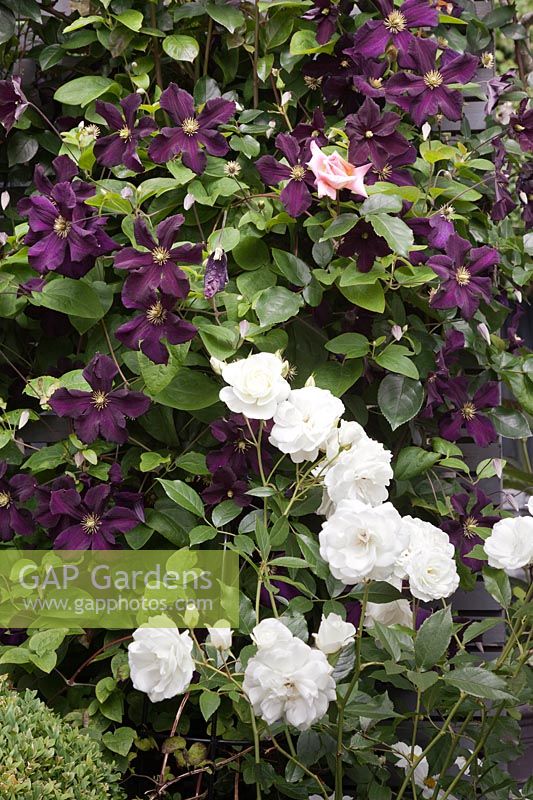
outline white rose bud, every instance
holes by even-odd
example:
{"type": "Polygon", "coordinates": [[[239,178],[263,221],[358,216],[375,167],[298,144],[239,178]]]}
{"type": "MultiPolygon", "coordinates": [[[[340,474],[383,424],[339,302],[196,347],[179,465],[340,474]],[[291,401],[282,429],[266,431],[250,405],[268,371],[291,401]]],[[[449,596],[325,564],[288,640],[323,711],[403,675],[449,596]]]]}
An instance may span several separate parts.
{"type": "Polygon", "coordinates": [[[273,618],[269,618],[263,620],[254,627],[251,634],[251,637],[254,643],[259,649],[264,648],[271,648],[277,644],[282,644],[290,641],[293,637],[292,632],[280,620],[273,618]]]}
{"type": "Polygon", "coordinates": [[[216,627],[212,628],[208,628],[208,640],[210,644],[218,650],[222,652],[230,650],[232,646],[232,630],[228,627],[216,627]]]}
{"type": "MultiPolygon", "coordinates": [[[[132,682],[135,688],[147,694],[152,702],[157,702],[174,697],[185,692],[190,684],[194,670],[194,662],[192,656],[193,642],[188,631],[181,632],[175,627],[151,627],[147,626],[136,629],[133,635],[133,642],[128,645],[128,658],[132,682]]],[[[163,617],[154,617],[149,624],[155,623],[171,625],[171,620],[163,617]]]]}
{"type": "Polygon", "coordinates": [[[421,130],[422,130],[422,135],[423,141],[427,141],[431,133],[431,125],[427,122],[425,123],[424,123],[421,130]]]}
{"type": "Polygon", "coordinates": [[[338,614],[330,613],[327,617],[323,616],[319,628],[318,633],[314,634],[315,642],[317,648],[327,655],[332,654],[337,652],[354,640],[356,630],[353,624],[345,621],[338,614]]]}

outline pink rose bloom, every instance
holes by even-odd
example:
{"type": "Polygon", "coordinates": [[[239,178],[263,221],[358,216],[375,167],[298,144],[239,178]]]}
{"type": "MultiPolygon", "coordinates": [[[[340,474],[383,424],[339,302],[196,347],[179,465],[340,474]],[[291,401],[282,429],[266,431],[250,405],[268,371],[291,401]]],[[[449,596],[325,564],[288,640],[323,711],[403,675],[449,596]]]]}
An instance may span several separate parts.
{"type": "Polygon", "coordinates": [[[366,197],[368,196],[363,182],[363,178],[371,167],[371,163],[357,167],[351,164],[336,152],[328,156],[317,146],[316,142],[311,142],[311,149],[312,156],[307,166],[315,174],[318,196],[322,197],[327,196],[335,200],[337,191],[348,188],[352,193],[366,197]]]}

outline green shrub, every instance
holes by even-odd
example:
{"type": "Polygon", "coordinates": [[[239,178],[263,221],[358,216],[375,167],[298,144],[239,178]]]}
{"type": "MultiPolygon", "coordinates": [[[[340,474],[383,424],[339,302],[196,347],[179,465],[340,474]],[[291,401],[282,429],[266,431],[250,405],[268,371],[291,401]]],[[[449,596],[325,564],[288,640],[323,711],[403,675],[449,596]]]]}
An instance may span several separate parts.
{"type": "Polygon", "coordinates": [[[125,795],[117,784],[120,776],[113,765],[103,760],[99,745],[82,730],[73,727],[55,714],[28,689],[23,693],[11,691],[0,680],[0,797],[4,800],[98,800],[121,800],[125,795]]]}

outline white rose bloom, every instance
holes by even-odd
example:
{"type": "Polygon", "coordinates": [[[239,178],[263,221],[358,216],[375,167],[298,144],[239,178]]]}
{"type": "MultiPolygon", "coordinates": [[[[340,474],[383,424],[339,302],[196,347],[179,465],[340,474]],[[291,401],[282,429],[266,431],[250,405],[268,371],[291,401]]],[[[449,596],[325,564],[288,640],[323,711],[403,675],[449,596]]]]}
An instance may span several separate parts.
{"type": "Polygon", "coordinates": [[[290,392],[290,386],[283,376],[284,364],[278,356],[270,353],[258,353],[222,366],[222,377],[229,386],[224,387],[219,394],[220,400],[224,402],[231,411],[242,414],[251,419],[271,419],[274,415],[279,404],[287,398],[290,392]]]}
{"type": "Polygon", "coordinates": [[[344,621],[340,615],[331,612],[326,618],[323,614],[318,633],[314,634],[315,642],[317,648],[327,655],[335,653],[354,640],[356,631],[354,624],[344,621]]]}
{"type": "MultiPolygon", "coordinates": [[[[190,684],[194,670],[194,662],[192,655],[193,642],[188,631],[181,632],[175,627],[140,627],[133,634],[134,641],[128,645],[128,658],[132,682],[135,688],[147,694],[152,702],[157,702],[174,697],[185,692],[190,684]]],[[[156,617],[151,622],[155,622],[161,618],[156,617]]]]}
{"type": "Polygon", "coordinates": [[[422,748],[417,744],[413,749],[409,744],[402,742],[398,742],[392,746],[395,755],[399,757],[395,765],[402,769],[407,773],[416,764],[413,775],[416,786],[424,786],[428,777],[429,769],[429,763],[425,757],[421,758],[422,748]]]}
{"type": "Polygon", "coordinates": [[[331,516],[323,525],[319,537],[321,557],[328,563],[333,576],[349,585],[368,579],[387,580],[391,578],[397,559],[405,548],[405,540],[401,533],[401,517],[390,502],[377,507],[364,504],[357,500],[345,500],[340,502],[331,516]]]}
{"type": "Polygon", "coordinates": [[[442,551],[453,558],[455,550],[453,545],[449,539],[448,534],[429,522],[406,515],[402,520],[402,524],[401,528],[402,536],[406,542],[405,550],[402,552],[395,568],[395,575],[400,579],[406,578],[407,574],[406,565],[411,553],[422,549],[442,551]]]}
{"type": "Polygon", "coordinates": [[[358,500],[368,505],[377,506],[384,502],[388,496],[388,486],[393,476],[393,471],[390,465],[392,453],[384,448],[380,442],[366,436],[348,450],[342,450],[330,466],[325,468],[322,472],[323,480],[328,499],[334,506],[344,500],[351,499],[358,500]]]}
{"type": "Polygon", "coordinates": [[[245,669],[243,689],[251,703],[255,714],[271,725],[281,720],[301,730],[306,730],[326,714],[329,704],[336,696],[335,682],[332,676],[333,669],[323,652],[311,648],[300,639],[294,637],[289,641],[280,643],[270,648],[261,647],[255,656],[250,659],[245,669]]]}
{"type": "Polygon", "coordinates": [[[488,562],[491,567],[509,570],[517,570],[530,564],[533,560],[533,517],[504,518],[495,524],[490,535],[484,542],[483,546],[488,558],[488,562]]]}
{"type": "Polygon", "coordinates": [[[222,652],[230,650],[232,646],[232,630],[228,627],[216,627],[212,628],[208,628],[208,643],[222,652]]]}
{"type": "Polygon", "coordinates": [[[290,455],[293,462],[313,461],[317,458],[319,450],[325,446],[328,437],[336,426],[345,409],[343,403],[328,390],[312,386],[307,386],[303,388],[291,391],[289,397],[279,405],[274,416],[274,425],[269,437],[270,443],[282,452],[290,455]]]}
{"type": "Polygon", "coordinates": [[[263,620],[253,628],[251,635],[252,640],[259,649],[264,648],[271,648],[278,644],[282,644],[290,641],[294,638],[292,633],[287,626],[283,624],[280,620],[273,618],[268,618],[263,620]]]}
{"type": "Polygon", "coordinates": [[[408,599],[399,599],[388,603],[367,603],[364,621],[364,625],[367,629],[374,627],[375,620],[386,626],[398,624],[408,627],[412,627],[412,610],[408,599]]]}

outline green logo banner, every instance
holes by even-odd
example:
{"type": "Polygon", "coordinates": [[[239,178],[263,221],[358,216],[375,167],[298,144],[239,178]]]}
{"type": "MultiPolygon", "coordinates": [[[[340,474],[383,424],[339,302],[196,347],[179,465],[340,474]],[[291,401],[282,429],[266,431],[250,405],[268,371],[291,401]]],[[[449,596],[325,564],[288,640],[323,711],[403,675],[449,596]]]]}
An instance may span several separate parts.
{"type": "Polygon", "coordinates": [[[226,550],[132,551],[84,551],[58,550],[50,551],[5,549],[0,560],[0,628],[44,628],[67,627],[115,629],[134,628],[158,616],[157,626],[174,623],[181,627],[209,627],[220,626],[239,627],[239,566],[237,554],[226,550]]]}

